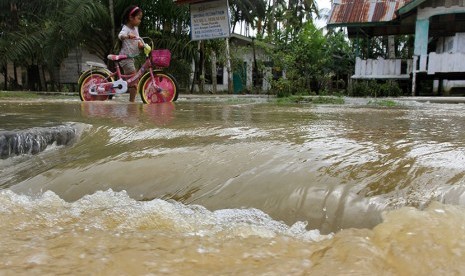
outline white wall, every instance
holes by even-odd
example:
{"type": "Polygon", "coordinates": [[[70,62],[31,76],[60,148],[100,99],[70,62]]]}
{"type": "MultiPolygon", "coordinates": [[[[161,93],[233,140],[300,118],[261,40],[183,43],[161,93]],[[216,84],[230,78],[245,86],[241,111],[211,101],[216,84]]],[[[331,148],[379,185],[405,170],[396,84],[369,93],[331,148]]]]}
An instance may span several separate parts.
{"type": "MultiPolygon", "coordinates": [[[[253,91],[253,66],[254,60],[252,47],[244,47],[236,48],[232,47],[231,51],[231,55],[237,58],[242,59],[246,64],[246,76],[247,74],[246,83],[246,87],[249,91],[253,91]]],[[[263,91],[267,91],[271,88],[271,84],[267,80],[272,77],[271,68],[265,68],[262,73],[263,73],[264,77],[263,83],[261,88],[263,91]]],[[[223,85],[217,84],[217,91],[228,91],[228,82],[227,69],[225,66],[223,69],[223,85]]],[[[269,59],[262,49],[256,49],[256,55],[257,61],[265,61],[269,59]]],[[[206,84],[205,87],[206,91],[212,91],[212,84],[206,84]]],[[[198,91],[198,87],[195,87],[195,90],[198,91]]]]}

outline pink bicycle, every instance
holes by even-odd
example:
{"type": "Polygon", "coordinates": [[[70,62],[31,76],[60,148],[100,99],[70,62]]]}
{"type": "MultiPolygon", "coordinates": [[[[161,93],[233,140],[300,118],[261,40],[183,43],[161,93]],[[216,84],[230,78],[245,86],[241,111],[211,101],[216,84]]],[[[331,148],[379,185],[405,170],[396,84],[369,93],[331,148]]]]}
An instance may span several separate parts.
{"type": "Polygon", "coordinates": [[[83,101],[103,101],[108,99],[117,94],[122,94],[127,92],[129,86],[137,82],[137,91],[140,95],[143,103],[153,103],[172,102],[177,100],[178,96],[177,84],[175,78],[162,70],[170,65],[171,55],[170,50],[152,50],[152,47],[144,42],[143,38],[139,38],[144,44],[144,52],[146,56],[146,61],[136,73],[131,75],[123,75],[118,61],[128,58],[126,55],[108,55],[108,59],[116,62],[116,71],[112,72],[103,64],[92,62],[86,62],[90,67],[90,69],[82,73],[78,81],[80,99],[83,101]]]}

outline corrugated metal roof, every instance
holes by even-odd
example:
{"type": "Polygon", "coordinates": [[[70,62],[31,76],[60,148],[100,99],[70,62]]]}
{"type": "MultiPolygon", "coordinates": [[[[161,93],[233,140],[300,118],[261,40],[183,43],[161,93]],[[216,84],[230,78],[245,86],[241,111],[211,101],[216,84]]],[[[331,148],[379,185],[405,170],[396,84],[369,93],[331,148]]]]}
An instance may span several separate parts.
{"type": "Polygon", "coordinates": [[[328,21],[328,25],[345,25],[362,24],[384,22],[390,21],[396,18],[396,11],[413,0],[335,0],[332,9],[331,15],[328,21]]]}

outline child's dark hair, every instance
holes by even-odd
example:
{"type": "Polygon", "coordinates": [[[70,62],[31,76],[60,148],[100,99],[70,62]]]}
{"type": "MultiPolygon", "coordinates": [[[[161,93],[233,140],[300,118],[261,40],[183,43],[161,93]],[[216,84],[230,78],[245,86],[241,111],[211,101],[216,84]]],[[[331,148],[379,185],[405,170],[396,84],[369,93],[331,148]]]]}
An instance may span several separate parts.
{"type": "Polygon", "coordinates": [[[142,8],[141,10],[138,6],[132,5],[127,8],[126,9],[123,13],[122,18],[121,20],[123,24],[127,24],[127,21],[128,23],[130,17],[134,17],[138,15],[140,13],[142,13],[142,8]]]}

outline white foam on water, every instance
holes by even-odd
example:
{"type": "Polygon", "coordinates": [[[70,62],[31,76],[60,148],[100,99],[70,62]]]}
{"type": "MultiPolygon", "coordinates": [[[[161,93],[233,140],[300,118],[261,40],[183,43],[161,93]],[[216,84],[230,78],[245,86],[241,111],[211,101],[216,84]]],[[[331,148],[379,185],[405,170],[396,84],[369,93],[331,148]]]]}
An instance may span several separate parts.
{"type": "Polygon", "coordinates": [[[408,153],[407,157],[415,158],[421,165],[437,168],[465,169],[465,153],[464,149],[459,148],[455,145],[448,142],[442,143],[434,143],[417,145],[413,146],[412,150],[408,153]]]}
{"type": "Polygon", "coordinates": [[[68,223],[73,222],[74,228],[97,229],[108,231],[120,231],[125,232],[144,229],[173,232],[183,235],[208,236],[220,235],[227,237],[243,237],[254,236],[269,238],[280,235],[309,240],[319,240],[330,238],[332,235],[320,235],[318,230],[307,231],[305,227],[307,223],[299,222],[290,227],[283,223],[275,220],[260,210],[254,209],[229,209],[210,211],[199,205],[185,205],[175,201],[167,201],[159,199],[148,201],[137,201],[130,198],[125,191],[115,192],[111,190],[99,191],[91,195],[87,195],[75,202],[71,203],[66,202],[50,190],[36,197],[16,194],[9,190],[0,190],[0,211],[3,217],[20,212],[22,219],[17,217],[20,230],[39,225],[50,227],[56,227],[69,226],[68,223]]]}
{"type": "Polygon", "coordinates": [[[0,229],[0,248],[6,255],[0,262],[0,270],[5,273],[22,272],[34,270],[40,274],[59,272],[69,274],[78,266],[82,273],[91,271],[95,273],[110,274],[127,273],[131,274],[166,273],[181,275],[203,274],[207,271],[216,275],[232,274],[275,275],[293,274],[298,275],[339,275],[348,272],[357,275],[424,275],[457,274],[465,268],[463,261],[465,249],[465,207],[448,205],[434,202],[424,210],[406,207],[384,213],[382,222],[372,229],[346,229],[332,235],[322,235],[316,230],[307,231],[305,222],[298,222],[291,226],[280,223],[258,209],[229,209],[210,211],[200,205],[185,205],[178,202],[157,199],[144,202],[132,200],[125,192],[103,191],[84,197],[73,203],[66,202],[52,192],[46,192],[35,197],[16,194],[9,190],[1,190],[0,195],[0,218],[2,222],[0,229]]]}
{"type": "Polygon", "coordinates": [[[108,130],[110,137],[109,144],[118,143],[130,143],[134,141],[162,139],[172,139],[182,137],[206,137],[210,136],[227,137],[230,139],[237,139],[239,140],[248,138],[265,137],[269,135],[269,133],[260,129],[244,127],[224,128],[214,127],[216,128],[199,128],[191,130],[179,130],[160,128],[141,130],[125,127],[118,128],[112,128],[108,130]]]}

